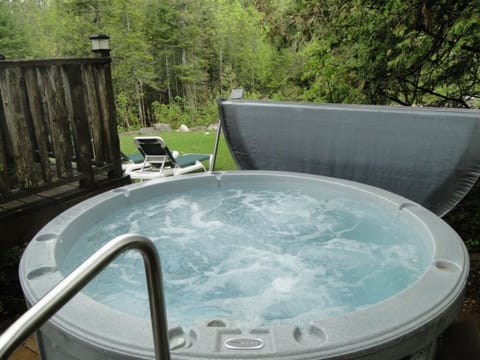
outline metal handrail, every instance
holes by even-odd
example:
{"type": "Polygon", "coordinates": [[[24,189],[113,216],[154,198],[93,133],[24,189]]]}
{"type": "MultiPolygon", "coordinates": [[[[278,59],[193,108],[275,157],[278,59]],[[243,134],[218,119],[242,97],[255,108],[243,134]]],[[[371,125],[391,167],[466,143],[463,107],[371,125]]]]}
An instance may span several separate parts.
{"type": "Polygon", "coordinates": [[[119,255],[128,250],[138,250],[143,257],[147,281],[155,354],[156,360],[170,360],[170,356],[165,306],[161,268],[158,254],[154,245],[149,239],[143,236],[134,234],[124,234],[113,239],[101,248],[57,285],[33,306],[4,332],[0,337],[0,359],[7,359],[10,354],[37,329],[62,307],[101,271],[119,255]]]}

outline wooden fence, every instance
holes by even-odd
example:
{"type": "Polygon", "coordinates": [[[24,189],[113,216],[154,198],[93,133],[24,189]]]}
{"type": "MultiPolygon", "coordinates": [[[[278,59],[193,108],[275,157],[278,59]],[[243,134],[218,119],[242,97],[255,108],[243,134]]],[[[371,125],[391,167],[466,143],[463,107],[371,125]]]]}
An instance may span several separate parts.
{"type": "Polygon", "coordinates": [[[90,58],[86,59],[69,59],[22,61],[0,61],[0,202],[42,189],[78,180],[81,187],[95,187],[97,182],[106,178],[111,179],[122,177],[122,173],[110,68],[111,58],[90,58]]]}

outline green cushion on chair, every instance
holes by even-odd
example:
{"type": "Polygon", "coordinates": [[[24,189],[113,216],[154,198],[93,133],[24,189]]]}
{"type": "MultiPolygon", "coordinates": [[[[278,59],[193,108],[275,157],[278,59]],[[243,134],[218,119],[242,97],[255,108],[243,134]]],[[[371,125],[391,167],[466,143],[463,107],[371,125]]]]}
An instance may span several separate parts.
{"type": "Polygon", "coordinates": [[[211,159],[209,154],[185,154],[187,155],[180,156],[175,159],[175,160],[180,167],[183,167],[195,164],[197,160],[198,161],[203,161],[211,159]]]}

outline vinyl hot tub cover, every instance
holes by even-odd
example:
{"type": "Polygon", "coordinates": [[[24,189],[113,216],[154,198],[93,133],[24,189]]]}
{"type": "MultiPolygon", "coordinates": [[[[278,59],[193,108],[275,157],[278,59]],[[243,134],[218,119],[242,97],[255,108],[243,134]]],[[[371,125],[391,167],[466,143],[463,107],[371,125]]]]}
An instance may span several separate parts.
{"type": "Polygon", "coordinates": [[[351,180],[386,189],[419,203],[440,216],[446,214],[464,197],[477,181],[480,175],[480,114],[479,110],[374,106],[358,105],[299,103],[282,102],[234,100],[218,102],[222,129],[233,157],[240,169],[249,170],[275,170],[301,172],[351,180]]]}

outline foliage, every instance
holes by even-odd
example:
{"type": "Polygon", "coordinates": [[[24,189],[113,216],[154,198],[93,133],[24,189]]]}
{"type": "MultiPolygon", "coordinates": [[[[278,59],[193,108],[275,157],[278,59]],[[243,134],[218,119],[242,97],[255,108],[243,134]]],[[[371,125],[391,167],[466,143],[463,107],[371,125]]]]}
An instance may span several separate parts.
{"type": "Polygon", "coordinates": [[[154,116],[157,122],[161,122],[171,124],[173,128],[178,128],[182,124],[189,123],[188,113],[184,112],[177,102],[173,102],[169,104],[161,104],[156,100],[152,105],[154,116]]]}
{"type": "MultiPolygon", "coordinates": [[[[0,253],[0,287],[2,288],[2,292],[0,296],[0,319],[1,319],[7,316],[14,316],[25,311],[25,306],[17,277],[19,260],[24,249],[20,247],[12,247],[14,248],[3,249],[0,253]]],[[[2,330],[2,324],[0,321],[0,333],[2,330]]]]}
{"type": "Polygon", "coordinates": [[[0,53],[8,59],[13,58],[20,58],[28,56],[28,50],[25,45],[26,41],[26,35],[23,30],[21,24],[17,19],[15,15],[15,4],[5,0],[0,0],[0,53]]]}
{"type": "Polygon", "coordinates": [[[478,1],[407,1],[391,0],[380,2],[369,0],[338,1],[328,0],[317,1],[303,0],[296,3],[289,13],[291,30],[283,35],[283,43],[296,47],[307,58],[303,78],[307,86],[306,99],[339,102],[351,102],[381,104],[426,105],[468,107],[464,97],[478,95],[479,48],[475,45],[480,39],[480,10],[478,1]]]}
{"type": "Polygon", "coordinates": [[[135,125],[131,123],[131,119],[136,119],[135,109],[133,108],[128,96],[125,92],[120,92],[122,93],[117,94],[115,99],[117,116],[117,120],[121,129],[126,129],[135,128],[135,125]]]}
{"type": "Polygon", "coordinates": [[[453,227],[464,241],[467,247],[471,251],[480,251],[480,234],[478,230],[480,226],[480,213],[478,210],[480,207],[480,183],[477,183],[462,202],[455,207],[450,213],[446,215],[444,219],[453,227]]]}
{"type": "Polygon", "coordinates": [[[469,99],[479,98],[480,38],[480,1],[385,0],[381,2],[370,0],[193,0],[42,0],[0,0],[0,49],[11,57],[90,56],[88,35],[95,33],[106,33],[111,36],[114,88],[116,93],[120,128],[136,128],[146,126],[160,116],[177,125],[180,121],[190,125],[212,122],[215,98],[228,96],[231,89],[241,87],[258,98],[355,103],[421,105],[468,107],[476,102],[469,99]]]}

